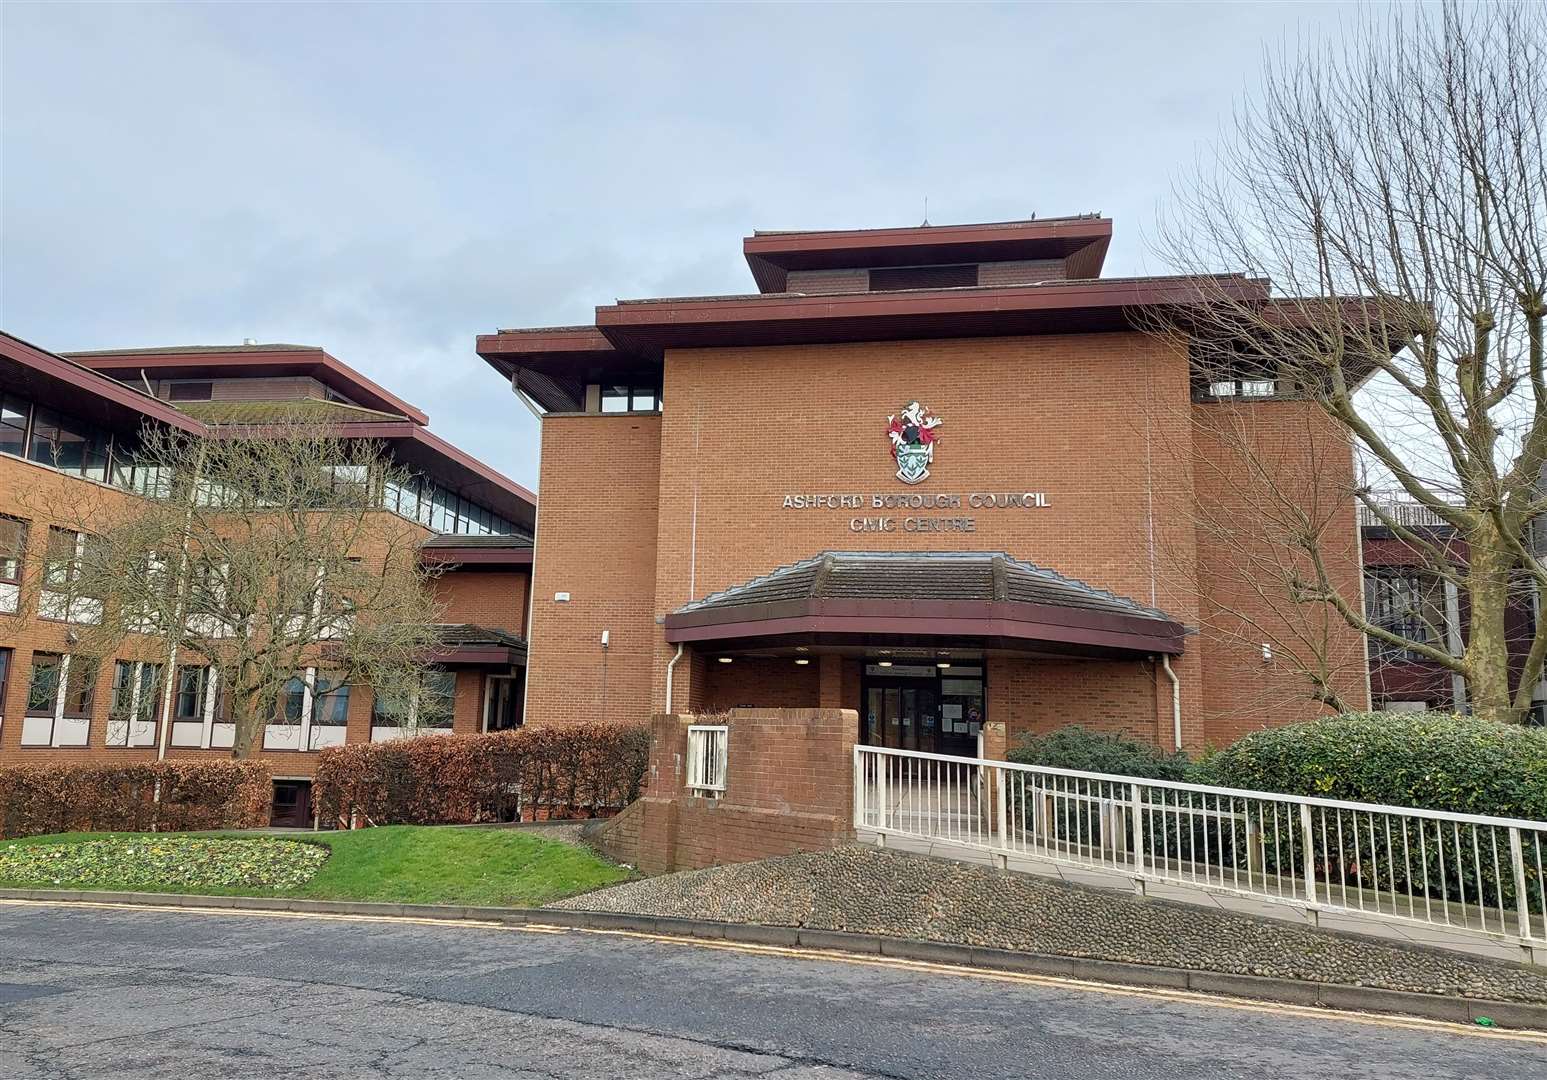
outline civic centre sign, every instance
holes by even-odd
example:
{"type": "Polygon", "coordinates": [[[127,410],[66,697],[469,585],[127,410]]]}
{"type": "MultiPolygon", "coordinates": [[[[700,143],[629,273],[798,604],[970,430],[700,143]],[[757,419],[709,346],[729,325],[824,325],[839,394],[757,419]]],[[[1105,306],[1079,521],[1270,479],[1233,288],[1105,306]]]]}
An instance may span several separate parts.
{"type": "Polygon", "coordinates": [[[784,494],[781,507],[786,510],[805,511],[827,510],[881,512],[851,516],[848,530],[855,532],[971,532],[976,531],[976,517],[960,515],[959,511],[1031,510],[1051,508],[1047,492],[895,493],[842,493],[784,494]],[[922,516],[905,514],[911,510],[958,511],[944,516],[922,516]],[[905,512],[900,518],[886,511],[905,512]]]}
{"type": "MultiPolygon", "coordinates": [[[[975,532],[977,517],[960,514],[964,510],[1045,509],[1051,507],[1046,492],[990,492],[952,493],[892,492],[888,493],[791,493],[783,495],[782,509],[800,511],[877,511],[881,512],[851,516],[848,524],[850,532],[975,532]],[[943,516],[922,516],[905,513],[911,510],[947,511],[943,516]],[[887,511],[904,513],[901,517],[887,511]]],[[[916,399],[888,418],[887,435],[899,481],[914,486],[926,480],[939,442],[937,431],[944,421],[916,399]]]]}

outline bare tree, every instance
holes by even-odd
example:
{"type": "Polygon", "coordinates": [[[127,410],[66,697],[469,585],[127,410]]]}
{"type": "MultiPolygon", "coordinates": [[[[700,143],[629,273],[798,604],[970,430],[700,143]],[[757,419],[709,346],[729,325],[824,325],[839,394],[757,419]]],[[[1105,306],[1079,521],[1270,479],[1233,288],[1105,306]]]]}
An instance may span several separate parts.
{"type": "Polygon", "coordinates": [[[303,685],[315,700],[348,684],[370,685],[380,701],[416,704],[415,715],[444,706],[434,694],[417,702],[438,633],[430,570],[418,560],[419,528],[382,509],[382,490],[407,478],[377,443],[343,438],[298,418],[261,427],[223,428],[208,437],[161,428],[146,429],[133,466],[135,497],[118,506],[48,507],[44,514],[77,535],[72,550],[51,552],[36,603],[75,624],[76,652],[104,659],[133,641],[137,656],[162,643],[166,674],[157,691],[165,718],[179,667],[204,666],[212,673],[234,728],[232,755],[245,758],[260,746],[267,723],[296,723],[284,710],[307,669],[320,674],[303,685]]]}
{"type": "MultiPolygon", "coordinates": [[[[1273,577],[1290,603],[1323,607],[1380,645],[1432,661],[1464,677],[1472,710],[1491,719],[1519,719],[1530,705],[1547,653],[1547,620],[1539,620],[1525,662],[1512,677],[1505,617],[1512,594],[1547,599],[1547,567],[1530,543],[1529,524],[1547,508],[1541,481],[1547,458],[1547,369],[1544,365],[1543,318],[1547,310],[1547,9],[1535,4],[1446,5],[1368,18],[1339,39],[1268,59],[1261,93],[1239,111],[1213,162],[1178,187],[1174,209],[1160,232],[1159,252],[1179,270],[1201,276],[1197,302],[1167,317],[1157,332],[1187,337],[1200,395],[1228,398],[1283,395],[1310,399],[1356,448],[1365,477],[1347,493],[1413,551],[1416,569],[1434,580],[1456,580],[1470,600],[1465,646],[1456,650],[1430,633],[1406,634],[1368,618],[1357,586],[1329,572],[1327,519],[1318,509],[1279,505],[1266,518],[1268,537],[1285,552],[1273,577]],[[1464,565],[1445,538],[1394,513],[1373,488],[1390,484],[1466,544],[1464,565]]],[[[1250,458],[1254,480],[1267,492],[1291,489],[1245,423],[1216,425],[1219,437],[1250,458]]]]}

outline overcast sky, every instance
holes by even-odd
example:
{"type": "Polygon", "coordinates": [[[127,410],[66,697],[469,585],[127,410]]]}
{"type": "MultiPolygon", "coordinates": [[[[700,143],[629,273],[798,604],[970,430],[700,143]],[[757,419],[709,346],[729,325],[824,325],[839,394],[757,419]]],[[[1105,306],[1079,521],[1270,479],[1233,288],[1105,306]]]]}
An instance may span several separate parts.
{"type": "Polygon", "coordinates": [[[50,350],[276,340],[319,345],[429,412],[433,429],[525,484],[537,485],[537,425],[474,351],[474,335],[500,327],[589,323],[594,305],[622,297],[752,291],[739,240],[752,229],[917,225],[927,203],[933,224],[1103,211],[1117,223],[1107,273],[1159,272],[1144,247],[1170,184],[1213,139],[1235,100],[1254,83],[1264,48],[1350,19],[1355,7],[1305,4],[921,6],[111,5],[10,3],[2,4],[0,326],[50,350]]]}

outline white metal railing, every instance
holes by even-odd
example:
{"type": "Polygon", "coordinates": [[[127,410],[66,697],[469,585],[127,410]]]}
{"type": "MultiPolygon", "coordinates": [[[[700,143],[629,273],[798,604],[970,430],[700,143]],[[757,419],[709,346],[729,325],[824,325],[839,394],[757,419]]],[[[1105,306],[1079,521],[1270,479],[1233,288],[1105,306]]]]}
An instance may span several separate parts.
{"type": "Polygon", "coordinates": [[[689,725],[688,733],[686,780],[685,785],[690,792],[717,795],[724,792],[728,761],[728,728],[722,725],[689,725]]]}
{"type": "Polygon", "coordinates": [[[1374,500],[1379,507],[1379,513],[1371,506],[1363,502],[1358,505],[1360,527],[1375,527],[1384,526],[1388,520],[1403,528],[1444,527],[1450,524],[1427,506],[1408,497],[1378,497],[1374,500]]]}
{"type": "Polygon", "coordinates": [[[1526,944],[1547,945],[1547,822],[1473,815],[1204,786],[856,745],[854,757],[855,828],[963,845],[1007,857],[1018,855],[1115,871],[1142,882],[1167,882],[1323,910],[1475,931],[1526,944]]]}

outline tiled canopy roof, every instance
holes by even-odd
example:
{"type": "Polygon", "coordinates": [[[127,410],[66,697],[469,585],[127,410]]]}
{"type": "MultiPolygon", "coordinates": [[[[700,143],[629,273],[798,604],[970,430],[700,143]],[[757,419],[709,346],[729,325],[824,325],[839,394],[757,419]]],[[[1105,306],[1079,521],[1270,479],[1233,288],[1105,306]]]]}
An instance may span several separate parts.
{"type": "Polygon", "coordinates": [[[1180,653],[1187,630],[1166,613],[998,552],[826,552],[687,604],[665,618],[668,642],[726,642],[736,639],[865,643],[894,638],[973,639],[987,647],[1043,653],[1104,656],[1180,653]]]}
{"type": "Polygon", "coordinates": [[[800,599],[841,599],[1005,601],[1055,605],[1170,620],[1165,613],[998,552],[828,552],[775,570],[763,576],[683,606],[681,612],[800,599]]]}
{"type": "Polygon", "coordinates": [[[449,624],[437,624],[436,628],[441,641],[445,644],[457,646],[480,645],[500,646],[525,649],[526,645],[525,639],[504,629],[485,627],[473,624],[447,623],[449,624]]]}

